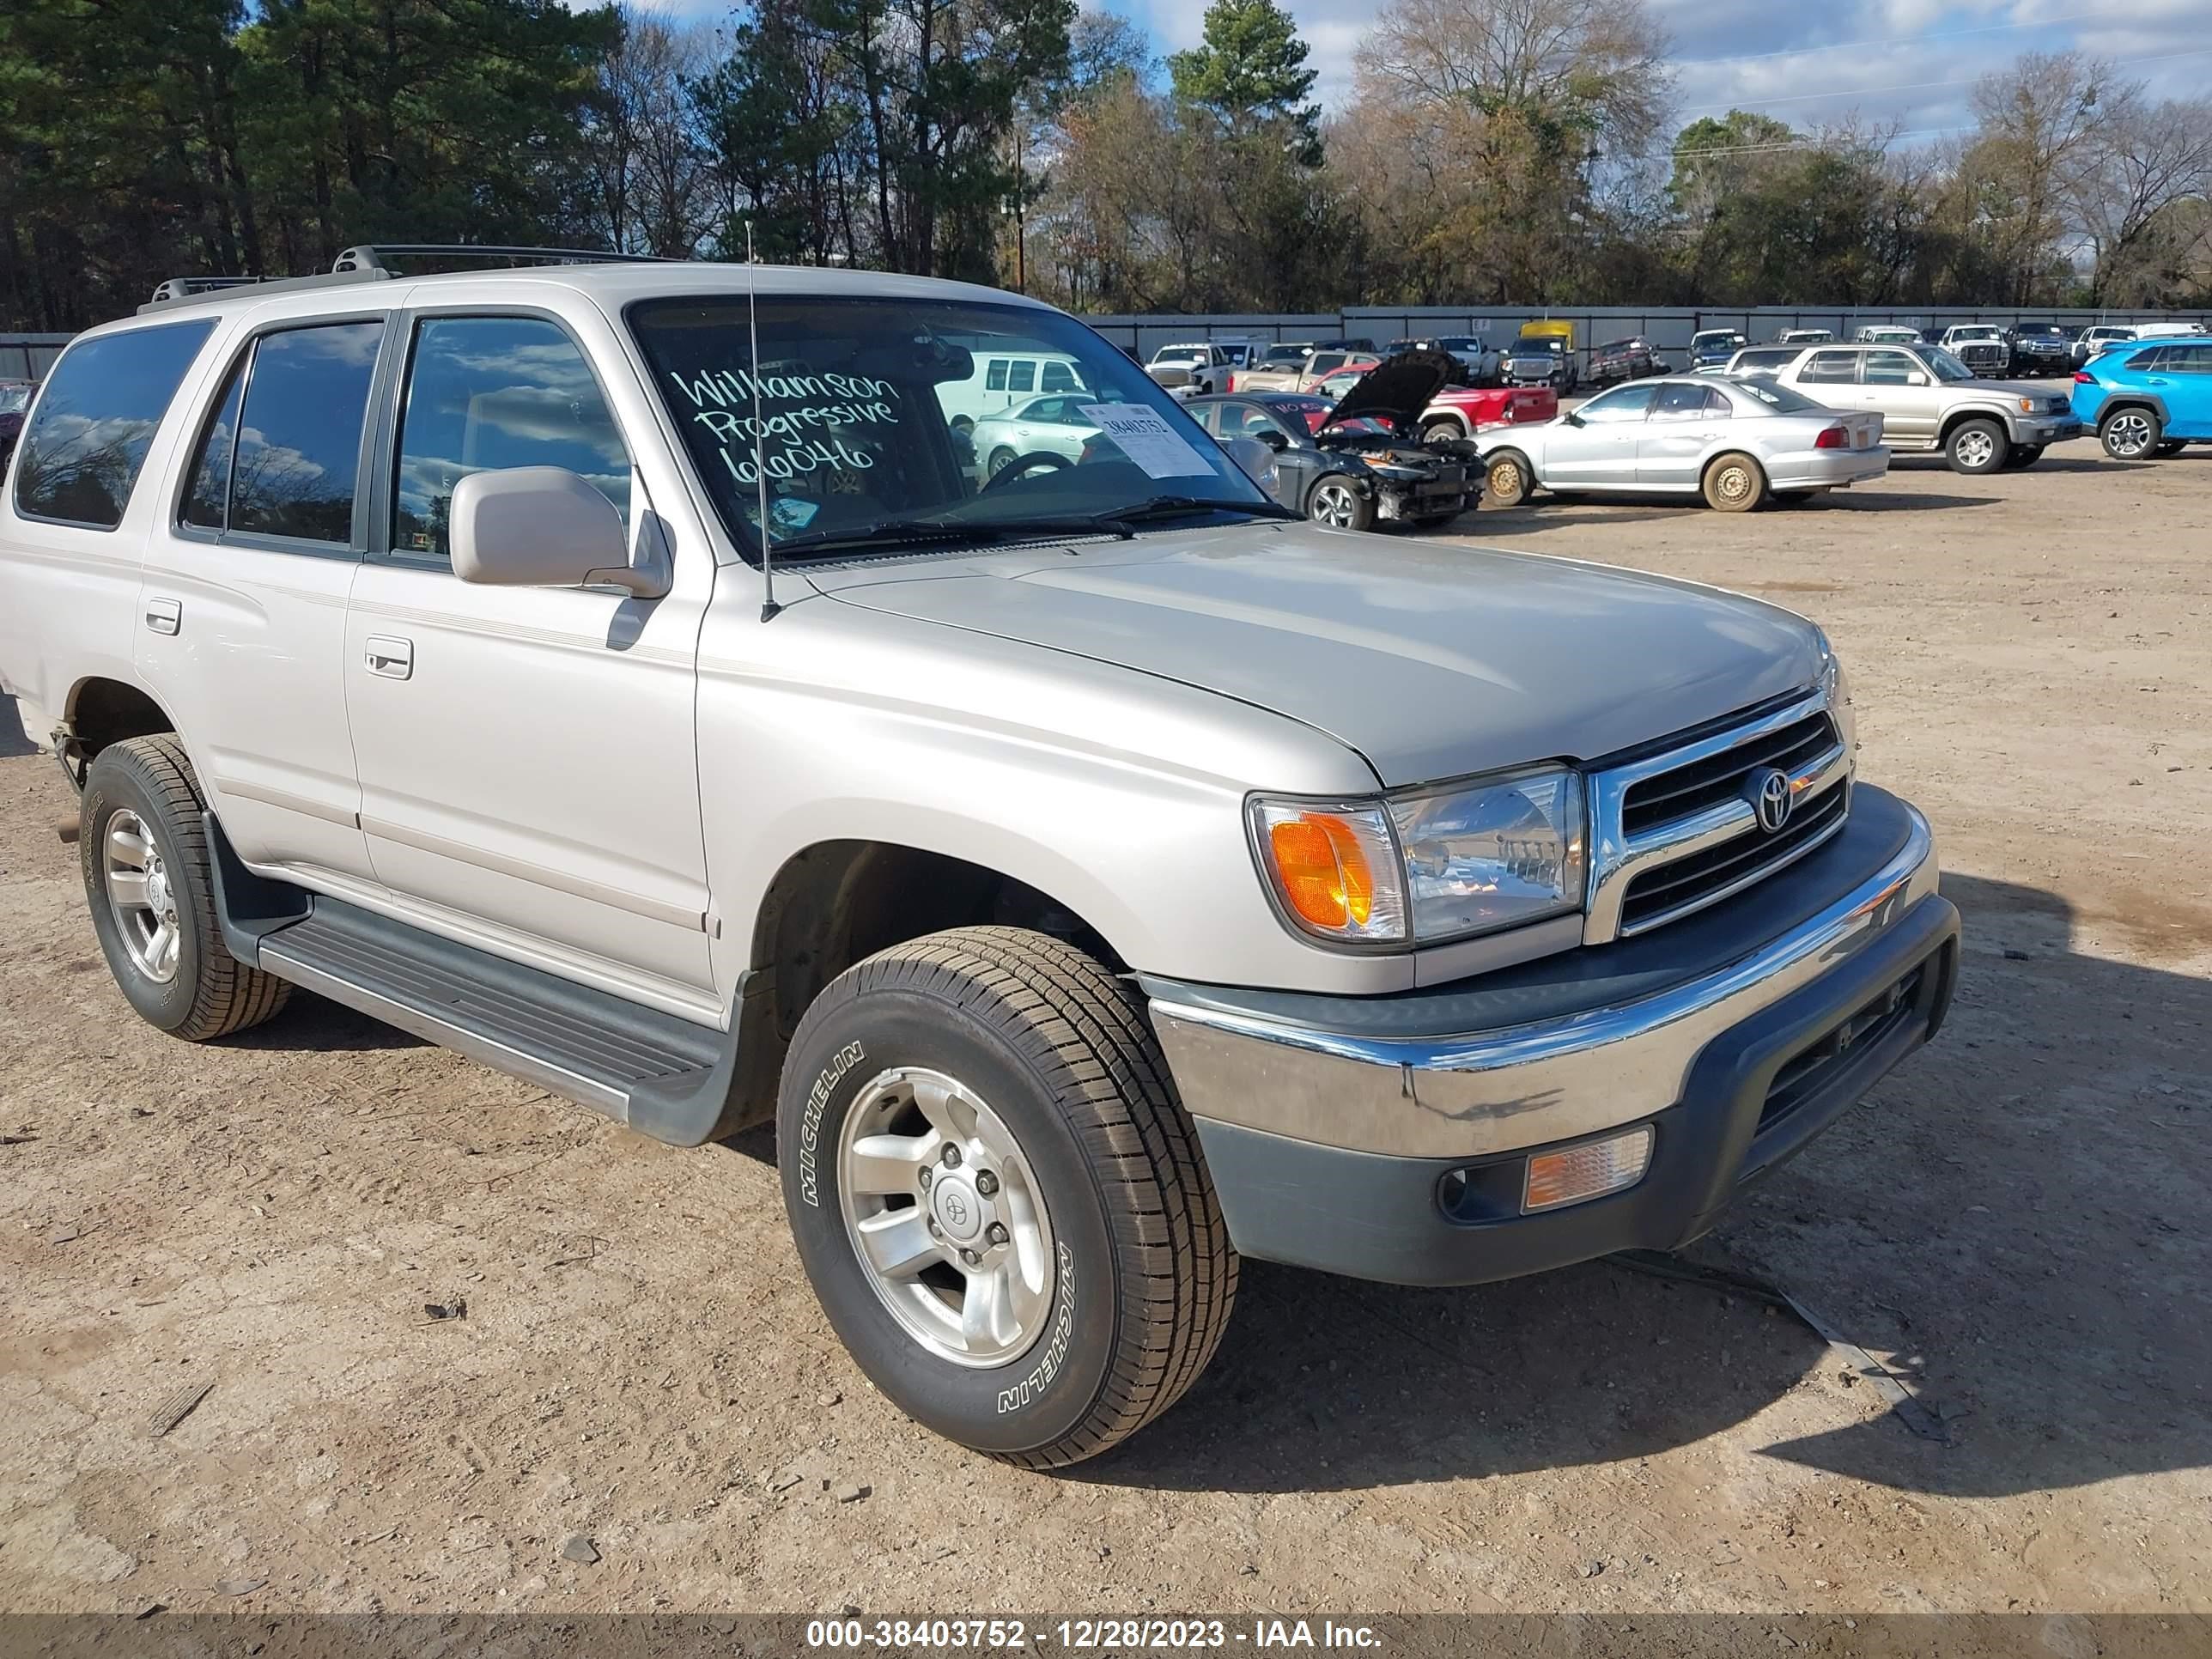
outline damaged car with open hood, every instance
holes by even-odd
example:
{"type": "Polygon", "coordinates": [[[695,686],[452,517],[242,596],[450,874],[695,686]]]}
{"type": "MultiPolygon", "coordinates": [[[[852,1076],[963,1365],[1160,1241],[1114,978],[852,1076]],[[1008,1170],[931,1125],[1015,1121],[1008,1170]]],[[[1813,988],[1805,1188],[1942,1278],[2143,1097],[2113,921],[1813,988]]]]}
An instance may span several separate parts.
{"type": "Polygon", "coordinates": [[[1481,487],[1480,459],[1471,443],[1423,433],[1424,418],[1458,369],[1455,362],[1443,350],[1420,349],[1399,353],[1364,374],[1339,397],[1310,440],[1322,453],[1342,463],[1358,485],[1356,514],[1348,520],[1328,520],[1342,528],[1367,529],[1377,523],[1408,524],[1420,529],[1442,526],[1479,502],[1481,487]]]}

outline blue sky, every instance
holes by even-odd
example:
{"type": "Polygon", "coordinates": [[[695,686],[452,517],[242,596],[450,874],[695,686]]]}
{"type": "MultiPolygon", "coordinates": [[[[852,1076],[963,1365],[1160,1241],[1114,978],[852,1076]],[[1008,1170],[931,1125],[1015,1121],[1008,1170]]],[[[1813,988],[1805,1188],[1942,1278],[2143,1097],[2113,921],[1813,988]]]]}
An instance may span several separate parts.
{"type": "MultiPolygon", "coordinates": [[[[1815,125],[1853,112],[1931,137],[1969,121],[1966,97],[1972,79],[2025,51],[2076,47],[2124,63],[2124,72],[2165,96],[2193,96],[2212,83],[2212,0],[1647,0],[1673,40],[1677,106],[1684,120],[1735,106],[1756,108],[1796,125],[1815,125]]],[[[1348,94],[1353,52],[1378,0],[1285,0],[1311,46],[1323,101],[1336,104],[1348,94]]],[[[1195,43],[1206,0],[1107,0],[1112,8],[1147,27],[1161,52],[1195,43]]],[[[696,18],[724,15],[729,0],[660,0],[660,9],[696,18]]]]}

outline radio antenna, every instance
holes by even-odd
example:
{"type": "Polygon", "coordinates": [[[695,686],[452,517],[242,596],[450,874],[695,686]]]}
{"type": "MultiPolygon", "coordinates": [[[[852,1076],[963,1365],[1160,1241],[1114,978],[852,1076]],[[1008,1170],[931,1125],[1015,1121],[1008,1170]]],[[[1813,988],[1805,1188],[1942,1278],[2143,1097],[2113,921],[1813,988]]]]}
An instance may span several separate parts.
{"type": "Polygon", "coordinates": [[[748,279],[748,315],[751,361],[750,383],[754,424],[753,457],[756,468],[763,589],[761,619],[764,623],[777,615],[781,608],[775,597],[772,543],[767,480],[763,447],[763,426],[760,391],[761,362],[759,354],[757,296],[757,283],[752,227],[749,218],[745,224],[748,279]]]}

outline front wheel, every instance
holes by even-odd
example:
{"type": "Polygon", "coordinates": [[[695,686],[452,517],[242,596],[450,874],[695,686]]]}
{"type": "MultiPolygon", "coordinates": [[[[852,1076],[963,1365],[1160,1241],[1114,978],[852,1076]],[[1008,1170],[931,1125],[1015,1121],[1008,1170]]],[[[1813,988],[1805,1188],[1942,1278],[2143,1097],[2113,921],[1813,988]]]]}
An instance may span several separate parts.
{"type": "Polygon", "coordinates": [[[1440,417],[1425,423],[1420,429],[1420,437],[1423,442],[1436,442],[1461,440],[1468,435],[1465,428],[1456,421],[1449,418],[1440,417]]]}
{"type": "Polygon", "coordinates": [[[1765,494],[1766,483],[1765,474],[1755,459],[1741,453],[1727,453],[1717,458],[1705,471],[1703,494],[1709,507],[1725,512],[1745,512],[1757,508],[1765,494]]]}
{"type": "Polygon", "coordinates": [[[1317,481],[1309,495],[1306,511],[1309,520],[1334,528],[1361,532],[1370,528],[1373,521],[1373,503],[1360,495],[1349,478],[1333,474],[1317,481]]]}
{"type": "Polygon", "coordinates": [[[1949,434],[1944,447],[1948,465],[1955,471],[1966,475],[1979,475],[1996,471],[2004,465],[2011,446],[2004,429],[1996,421],[1980,418],[1964,421],[1949,434]]]}
{"type": "Polygon", "coordinates": [[[1230,1317],[1239,1269],[1190,1120],[1182,1109],[1136,993],[1083,951],[1039,933],[981,927],[933,935],[883,951],[839,976],[809,1008],[793,1036],[779,1097],[778,1140],[785,1200],[801,1261],[830,1322],[873,1384],[915,1420],[963,1445],[1030,1469],[1065,1466],[1103,1452],[1170,1407],[1208,1364],[1230,1317]]]}

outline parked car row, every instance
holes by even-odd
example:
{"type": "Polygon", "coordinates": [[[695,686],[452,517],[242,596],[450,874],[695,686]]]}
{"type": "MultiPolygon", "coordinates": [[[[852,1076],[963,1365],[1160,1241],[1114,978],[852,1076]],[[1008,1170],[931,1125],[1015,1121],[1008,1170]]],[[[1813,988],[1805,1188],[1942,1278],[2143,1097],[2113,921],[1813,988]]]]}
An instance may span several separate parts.
{"type": "Polygon", "coordinates": [[[1768,502],[1787,504],[1882,477],[1894,453],[1939,453],[1956,472],[1975,475],[2033,466],[2051,445],[2094,433],[2108,455],[2129,462],[2173,455],[2191,441],[2212,441],[2212,337],[2157,334],[2108,345],[2074,374],[2070,396],[2039,384],[1983,377],[1953,351],[1900,327],[1869,341],[1738,348],[1724,364],[1613,387],[1570,411],[1536,424],[1488,427],[1475,434],[1488,497],[1495,506],[1518,506],[1535,494],[1673,494],[1698,498],[1720,511],[1747,511],[1768,502]]]}

